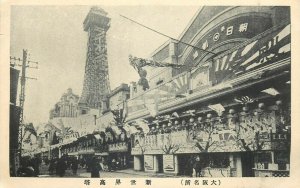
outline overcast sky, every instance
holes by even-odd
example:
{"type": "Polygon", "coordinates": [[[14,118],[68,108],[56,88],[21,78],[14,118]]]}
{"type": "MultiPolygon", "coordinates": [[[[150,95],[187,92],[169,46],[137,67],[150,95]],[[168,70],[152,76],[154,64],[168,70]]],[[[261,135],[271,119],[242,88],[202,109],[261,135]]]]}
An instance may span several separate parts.
{"type": "MultiPolygon", "coordinates": [[[[25,121],[32,122],[36,125],[48,121],[50,110],[68,88],[72,88],[75,94],[80,95],[82,90],[84,73],[84,68],[86,60],[87,33],[83,31],[83,22],[91,6],[13,6],[11,12],[11,56],[22,57],[22,49],[28,49],[29,55],[29,60],[39,62],[39,69],[28,70],[27,76],[32,77],[38,77],[37,81],[28,79],[26,87],[25,116],[25,121]]],[[[102,7],[111,19],[111,26],[107,33],[108,57],[110,85],[112,89],[118,86],[122,83],[127,83],[138,80],[138,73],[129,65],[128,58],[129,54],[140,57],[149,57],[151,53],[168,39],[133,23],[119,16],[121,14],[162,32],[176,38],[181,34],[199,8],[194,6],[181,7],[177,6],[166,7],[164,6],[115,6],[111,7],[103,6],[102,7]]]]}

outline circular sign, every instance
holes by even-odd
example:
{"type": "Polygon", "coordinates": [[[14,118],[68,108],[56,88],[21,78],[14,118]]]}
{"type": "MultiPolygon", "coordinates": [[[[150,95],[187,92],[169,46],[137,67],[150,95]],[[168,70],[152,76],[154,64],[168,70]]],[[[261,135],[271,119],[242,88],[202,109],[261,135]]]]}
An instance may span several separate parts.
{"type": "Polygon", "coordinates": [[[214,41],[218,41],[220,36],[220,34],[219,33],[215,33],[213,37],[213,39],[214,41]]]}

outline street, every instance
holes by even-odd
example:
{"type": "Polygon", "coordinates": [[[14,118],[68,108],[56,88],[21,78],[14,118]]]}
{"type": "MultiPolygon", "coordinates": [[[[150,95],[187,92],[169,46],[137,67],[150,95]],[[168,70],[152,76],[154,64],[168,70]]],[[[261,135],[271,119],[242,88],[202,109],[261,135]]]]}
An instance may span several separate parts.
{"type": "MultiPolygon", "coordinates": [[[[141,171],[136,171],[132,169],[125,169],[123,170],[119,170],[111,172],[105,171],[100,171],[100,177],[103,178],[131,178],[136,177],[143,178],[148,177],[167,178],[169,177],[170,178],[175,176],[161,173],[149,173],[141,171]]],[[[71,169],[67,169],[64,177],[62,178],[89,178],[91,177],[91,173],[86,171],[87,170],[83,168],[79,168],[77,171],[77,175],[73,175],[71,169]]],[[[41,178],[45,178],[58,177],[60,177],[55,174],[51,175],[49,175],[48,166],[47,166],[44,164],[42,164],[40,168],[40,173],[39,177],[41,178]]]]}

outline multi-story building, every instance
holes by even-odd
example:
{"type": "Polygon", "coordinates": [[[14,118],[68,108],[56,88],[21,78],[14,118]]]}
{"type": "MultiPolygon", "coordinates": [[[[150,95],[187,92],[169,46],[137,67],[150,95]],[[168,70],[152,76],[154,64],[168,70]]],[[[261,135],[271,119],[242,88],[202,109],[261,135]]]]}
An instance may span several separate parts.
{"type": "Polygon", "coordinates": [[[128,101],[128,123],[143,119],[147,121],[150,131],[135,134],[131,152],[134,157],[134,169],[152,172],[160,172],[184,175],[190,175],[193,164],[200,160],[203,176],[214,177],[233,176],[237,177],[246,176],[289,176],[290,144],[291,84],[290,79],[291,63],[290,54],[290,7],[267,6],[255,7],[206,6],[200,9],[177,40],[171,40],[165,43],[150,56],[154,61],[176,63],[182,65],[180,69],[164,68],[152,68],[148,73],[150,89],[144,91],[133,88],[131,92],[131,97],[128,101]]]}
{"type": "Polygon", "coordinates": [[[78,108],[79,96],[73,93],[71,88],[70,87],[67,91],[67,93],[64,93],[60,99],[60,101],[56,103],[54,109],[53,108],[50,112],[50,119],[56,118],[59,117],[77,117],[78,115],[78,108]]]}

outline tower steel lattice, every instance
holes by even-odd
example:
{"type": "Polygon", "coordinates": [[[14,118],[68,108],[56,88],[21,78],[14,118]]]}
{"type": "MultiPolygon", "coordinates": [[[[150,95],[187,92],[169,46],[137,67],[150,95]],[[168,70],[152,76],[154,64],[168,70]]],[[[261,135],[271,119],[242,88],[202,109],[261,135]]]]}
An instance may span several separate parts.
{"type": "Polygon", "coordinates": [[[110,92],[109,80],[108,67],[107,54],[106,33],[110,26],[110,18],[106,17],[107,13],[102,9],[97,7],[93,7],[89,12],[83,24],[84,25],[84,29],[88,34],[87,50],[85,70],[84,80],[82,94],[79,103],[79,105],[95,109],[99,109],[105,96],[110,92]]]}

